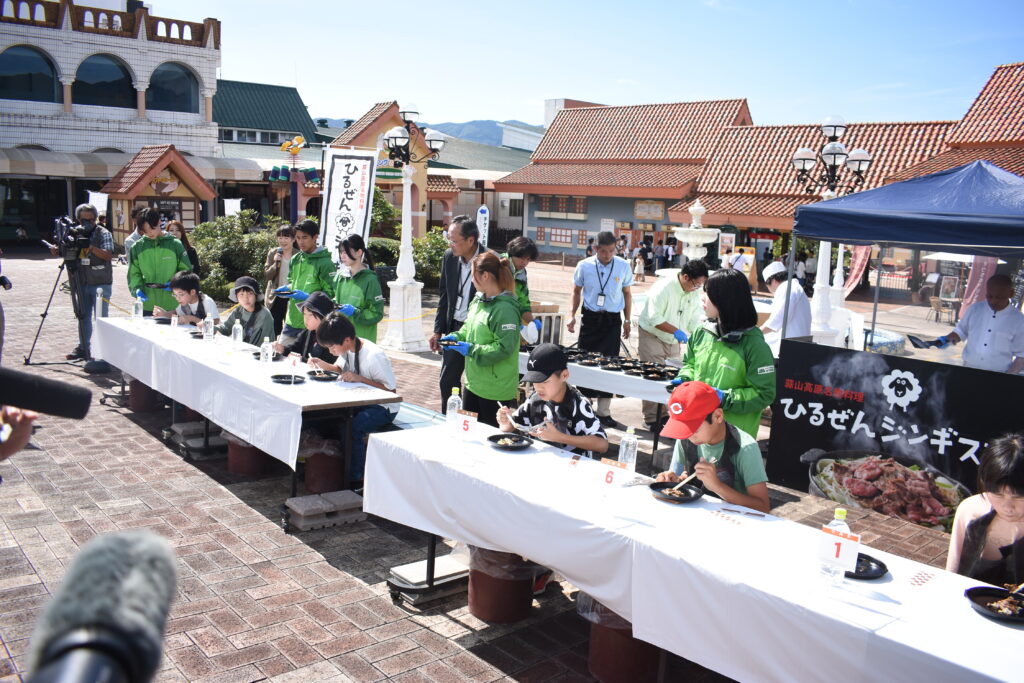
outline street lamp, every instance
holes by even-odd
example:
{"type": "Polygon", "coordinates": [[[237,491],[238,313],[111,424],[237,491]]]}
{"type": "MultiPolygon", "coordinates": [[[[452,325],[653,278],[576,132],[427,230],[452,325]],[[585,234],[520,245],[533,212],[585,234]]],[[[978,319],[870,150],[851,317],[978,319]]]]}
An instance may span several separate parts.
{"type": "Polygon", "coordinates": [[[839,141],[847,129],[845,122],[840,116],[828,116],[819,128],[826,141],[816,154],[813,149],[806,147],[799,148],[793,155],[791,162],[797,175],[796,179],[798,183],[807,183],[806,190],[807,194],[817,194],[826,189],[834,194],[843,189],[848,194],[864,183],[866,174],[872,162],[872,157],[866,150],[858,149],[848,152],[846,146],[839,141]],[[823,167],[817,178],[813,177],[819,158],[823,167]],[[845,180],[841,177],[844,166],[849,175],[845,180]]]}
{"type": "Polygon", "coordinates": [[[429,349],[422,328],[422,283],[415,281],[415,268],[412,248],[413,216],[412,195],[412,178],[415,172],[414,164],[423,163],[438,156],[445,144],[445,137],[436,131],[425,132],[414,123],[419,116],[418,108],[410,104],[398,110],[404,125],[392,127],[383,135],[383,144],[395,167],[402,169],[402,225],[400,254],[396,270],[397,281],[389,283],[391,293],[390,324],[381,345],[388,348],[412,352],[429,349]],[[413,153],[413,141],[417,136],[421,136],[428,150],[426,154],[418,156],[413,153]]]}

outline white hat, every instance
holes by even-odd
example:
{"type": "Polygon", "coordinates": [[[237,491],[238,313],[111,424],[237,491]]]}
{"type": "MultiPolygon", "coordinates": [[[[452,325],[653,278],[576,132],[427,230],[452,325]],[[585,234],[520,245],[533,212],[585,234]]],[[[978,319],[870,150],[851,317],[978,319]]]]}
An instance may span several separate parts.
{"type": "Polygon", "coordinates": [[[766,282],[773,276],[779,273],[787,271],[787,267],[781,261],[774,261],[765,267],[762,272],[763,280],[766,282]]]}

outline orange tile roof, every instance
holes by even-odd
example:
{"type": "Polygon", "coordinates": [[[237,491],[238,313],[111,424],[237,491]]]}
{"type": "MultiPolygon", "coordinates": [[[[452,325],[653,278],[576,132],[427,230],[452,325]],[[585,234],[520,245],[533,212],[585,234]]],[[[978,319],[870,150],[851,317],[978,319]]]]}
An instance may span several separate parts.
{"type": "MultiPolygon", "coordinates": [[[[802,194],[805,186],[798,183],[790,161],[794,152],[801,147],[819,148],[824,140],[817,125],[790,125],[786,126],[745,126],[729,127],[723,132],[714,155],[707,165],[699,184],[701,193],[793,196],[802,194]]],[[[874,161],[868,173],[863,189],[880,186],[886,177],[903,169],[931,158],[943,150],[943,137],[955,122],[911,122],[907,123],[852,123],[842,141],[848,149],[865,148],[872,154],[874,161]]]]}
{"type": "Polygon", "coordinates": [[[690,161],[705,160],[710,157],[717,137],[724,127],[732,125],[749,125],[751,119],[745,99],[623,106],[606,106],[563,109],[558,113],[532,157],[533,161],[690,161]]]}
{"type": "Polygon", "coordinates": [[[369,111],[342,132],[331,144],[334,145],[351,145],[356,138],[361,133],[375,121],[392,107],[397,109],[398,105],[396,101],[376,103],[369,111]]]}
{"type": "Polygon", "coordinates": [[[585,163],[533,163],[495,181],[496,185],[510,184],[627,187],[649,187],[680,188],[696,179],[703,165],[699,164],[585,163]]]}
{"type": "Polygon", "coordinates": [[[172,168],[188,189],[198,198],[207,201],[215,197],[216,193],[195,169],[172,144],[142,147],[101,189],[102,193],[110,195],[114,198],[132,198],[145,192],[145,188],[159,172],[168,167],[172,168]]]}
{"type": "Polygon", "coordinates": [[[946,143],[955,147],[977,145],[1024,143],[1024,62],[998,66],[958,126],[950,132],[946,143]]]}
{"type": "MultiPolygon", "coordinates": [[[[754,216],[766,216],[793,217],[797,206],[815,201],[814,197],[805,194],[797,196],[781,196],[710,194],[701,193],[699,197],[708,214],[754,216]]],[[[689,217],[688,208],[693,204],[693,200],[684,200],[668,208],[669,214],[687,212],[685,216],[689,217]]]]}
{"type": "Polygon", "coordinates": [[[956,167],[978,160],[988,161],[1005,170],[1020,176],[1024,176],[1024,145],[1015,147],[987,147],[955,148],[940,154],[933,158],[898,172],[886,178],[886,182],[895,182],[925,175],[956,167]]]}
{"type": "Polygon", "coordinates": [[[427,179],[427,193],[459,193],[460,190],[449,175],[442,175],[428,174],[427,179]]]}

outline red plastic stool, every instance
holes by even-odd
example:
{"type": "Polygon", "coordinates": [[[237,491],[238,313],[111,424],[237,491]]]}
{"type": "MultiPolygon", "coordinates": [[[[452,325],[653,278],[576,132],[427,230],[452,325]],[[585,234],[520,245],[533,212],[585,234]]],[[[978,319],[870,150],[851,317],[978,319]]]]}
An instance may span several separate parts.
{"type": "Polygon", "coordinates": [[[341,490],[344,485],[344,467],[342,458],[322,453],[315,453],[306,457],[305,464],[305,474],[304,481],[306,490],[311,493],[322,493],[341,490]]]}
{"type": "Polygon", "coordinates": [[[254,477],[262,476],[266,472],[270,457],[259,449],[253,446],[243,446],[228,439],[227,468],[230,473],[238,475],[254,477]]]}
{"type": "Polygon", "coordinates": [[[130,382],[129,405],[130,409],[135,412],[153,412],[159,410],[162,406],[162,395],[140,381],[133,378],[130,382]]]}
{"type": "Polygon", "coordinates": [[[529,616],[533,600],[533,579],[513,580],[495,578],[479,570],[471,569],[469,575],[468,604],[470,613],[482,621],[494,623],[510,623],[519,621],[529,616]]]}
{"type": "Polygon", "coordinates": [[[633,638],[631,629],[617,629],[591,623],[588,665],[590,673],[603,683],[653,683],[657,679],[660,651],[655,645],[633,638]]]}

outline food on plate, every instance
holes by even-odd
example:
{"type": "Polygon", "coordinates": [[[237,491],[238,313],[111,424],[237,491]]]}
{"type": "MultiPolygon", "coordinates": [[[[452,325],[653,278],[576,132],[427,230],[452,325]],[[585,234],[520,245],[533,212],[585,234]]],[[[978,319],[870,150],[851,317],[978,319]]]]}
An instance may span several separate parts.
{"type": "Polygon", "coordinates": [[[908,467],[891,458],[874,455],[854,459],[840,460],[824,458],[817,462],[814,482],[828,499],[852,506],[866,508],[920,524],[947,528],[951,523],[955,509],[963,497],[956,483],[942,476],[938,476],[915,465],[908,467]]]}
{"type": "Polygon", "coordinates": [[[672,488],[668,488],[661,491],[667,495],[677,497],[684,497],[688,494],[686,491],[679,489],[672,488]]]}
{"type": "Polygon", "coordinates": [[[520,439],[513,437],[506,437],[497,441],[497,444],[503,446],[510,446],[515,445],[519,443],[520,439]]]}
{"type": "MultiPolygon", "coordinates": [[[[1010,594],[1004,598],[988,603],[988,608],[997,613],[1010,616],[1024,616],[1024,601],[1020,595],[1016,594],[1010,594]]],[[[1007,586],[1008,590],[1012,590],[1017,587],[1009,583],[1007,586]]]]}

